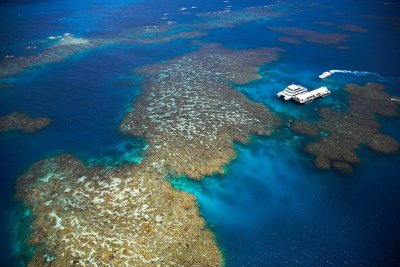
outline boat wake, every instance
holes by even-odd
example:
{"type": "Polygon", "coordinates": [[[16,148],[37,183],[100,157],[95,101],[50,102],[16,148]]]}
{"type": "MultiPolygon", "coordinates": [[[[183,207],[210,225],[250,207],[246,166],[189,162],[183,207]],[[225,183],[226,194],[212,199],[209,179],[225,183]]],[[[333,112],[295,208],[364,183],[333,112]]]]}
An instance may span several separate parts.
{"type": "Polygon", "coordinates": [[[372,72],[366,71],[360,71],[342,70],[331,70],[325,72],[320,75],[319,76],[320,79],[324,79],[330,76],[335,73],[354,74],[352,75],[363,76],[372,75],[377,77],[380,80],[386,80],[380,74],[372,72]]]}

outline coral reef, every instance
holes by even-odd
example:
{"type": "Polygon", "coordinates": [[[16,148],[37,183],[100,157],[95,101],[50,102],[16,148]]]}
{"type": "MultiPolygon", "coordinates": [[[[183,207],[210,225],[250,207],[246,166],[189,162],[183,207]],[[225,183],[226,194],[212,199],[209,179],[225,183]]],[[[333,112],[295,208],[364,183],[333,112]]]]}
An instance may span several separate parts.
{"type": "Polygon", "coordinates": [[[151,26],[139,27],[125,30],[121,32],[111,36],[105,36],[100,39],[96,39],[100,42],[104,44],[122,43],[145,44],[161,43],[165,43],[170,42],[177,39],[189,39],[198,38],[207,34],[195,29],[189,25],[163,25],[161,26],[151,26]],[[186,27],[191,30],[185,29],[186,27]]]}
{"type": "Polygon", "coordinates": [[[216,12],[199,13],[197,16],[202,17],[207,19],[205,23],[200,24],[196,25],[201,28],[211,29],[215,28],[228,27],[233,27],[237,25],[254,21],[259,20],[264,20],[281,17],[285,16],[286,14],[281,12],[275,11],[269,6],[259,6],[257,7],[248,8],[241,10],[236,10],[234,11],[228,10],[216,12]]]}
{"type": "Polygon", "coordinates": [[[32,118],[23,113],[18,112],[14,112],[1,117],[0,118],[0,133],[3,132],[13,130],[19,130],[23,131],[27,133],[31,133],[40,130],[48,125],[51,121],[49,118],[43,117],[35,119],[32,118]]]}
{"type": "Polygon", "coordinates": [[[238,24],[284,16],[284,14],[279,12],[274,11],[271,7],[254,7],[241,10],[226,12],[201,13],[197,15],[205,20],[195,24],[178,24],[136,27],[124,30],[116,34],[96,37],[88,39],[74,37],[72,34],[67,33],[62,36],[50,36],[51,40],[58,40],[55,44],[42,51],[30,56],[20,57],[9,56],[4,59],[0,60],[0,79],[18,75],[25,70],[44,64],[59,62],[68,58],[78,53],[95,48],[100,46],[125,43],[140,44],[149,44],[170,42],[177,39],[190,39],[202,37],[207,34],[201,30],[235,26],[238,24]]]}
{"type": "Polygon", "coordinates": [[[360,145],[365,144],[373,150],[382,153],[391,153],[395,152],[400,148],[400,144],[392,138],[383,134],[379,130],[380,126],[375,117],[376,114],[386,116],[394,116],[398,115],[397,110],[400,104],[386,93],[382,85],[373,83],[368,83],[363,87],[353,84],[348,84],[343,89],[350,94],[348,101],[349,107],[346,111],[340,112],[325,108],[320,109],[321,122],[313,123],[301,121],[296,121],[290,124],[290,128],[295,132],[313,137],[317,137],[318,131],[323,131],[329,134],[309,144],[305,147],[305,151],[316,156],[315,164],[318,168],[325,169],[334,168],[347,173],[352,172],[352,165],[360,163],[360,159],[355,151],[360,145]]]}
{"type": "Polygon", "coordinates": [[[21,73],[21,71],[40,65],[45,64],[58,62],[62,61],[71,56],[88,49],[98,46],[98,43],[81,38],[75,38],[70,34],[66,34],[61,40],[60,42],[52,46],[37,54],[25,57],[19,57],[7,58],[0,61],[0,78],[4,78],[17,75],[21,73]]]}
{"type": "Polygon", "coordinates": [[[374,20],[383,21],[387,23],[390,23],[391,28],[395,31],[399,31],[400,29],[400,16],[384,16],[367,14],[362,16],[365,17],[363,18],[370,20],[374,20]]]}
{"type": "Polygon", "coordinates": [[[15,87],[15,84],[11,83],[7,83],[1,82],[0,85],[0,89],[10,89],[15,87]]]}
{"type": "MultiPolygon", "coordinates": [[[[293,39],[294,40],[327,45],[334,45],[339,44],[346,41],[349,35],[345,34],[331,33],[321,33],[314,31],[300,28],[292,27],[269,27],[266,29],[273,31],[282,32],[285,36],[283,37],[289,37],[292,39],[291,42],[294,43],[293,39]]],[[[285,39],[282,40],[285,41],[285,39]]]]}
{"type": "Polygon", "coordinates": [[[359,32],[363,33],[368,32],[368,30],[361,26],[353,24],[342,24],[344,25],[339,25],[338,28],[348,31],[353,32],[359,32]]]}
{"type": "Polygon", "coordinates": [[[294,38],[288,37],[280,37],[279,36],[278,41],[291,44],[300,44],[303,43],[299,40],[294,38]]]}
{"type": "Polygon", "coordinates": [[[170,42],[176,39],[191,38],[197,38],[205,35],[203,32],[197,31],[185,31],[177,33],[170,33],[171,27],[165,26],[166,27],[146,28],[144,27],[124,32],[114,36],[106,36],[99,38],[86,39],[80,38],[76,38],[71,34],[65,34],[58,43],[50,47],[39,53],[25,57],[15,57],[3,59],[0,63],[0,79],[18,75],[23,71],[40,65],[59,62],[64,60],[76,54],[101,46],[120,43],[127,43],[146,44],[170,42]]]}
{"type": "Polygon", "coordinates": [[[333,25],[333,23],[328,21],[316,21],[312,23],[316,25],[328,27],[333,25]]]}
{"type": "MultiPolygon", "coordinates": [[[[219,266],[223,264],[221,254],[212,235],[198,211],[197,204],[194,196],[174,189],[165,179],[171,175],[186,175],[197,180],[205,175],[224,171],[222,167],[235,156],[233,142],[247,142],[251,134],[267,135],[278,122],[277,118],[264,106],[251,101],[238,91],[228,86],[232,83],[241,84],[259,78],[258,67],[277,58],[278,48],[239,51],[225,49],[216,44],[202,45],[199,50],[170,60],[162,64],[156,64],[137,69],[145,78],[145,87],[142,94],[136,101],[133,111],[127,115],[120,127],[124,133],[145,137],[148,143],[143,160],[137,164],[126,164],[111,168],[85,165],[69,154],[39,161],[18,179],[16,198],[24,202],[32,211],[33,228],[28,242],[37,249],[28,266],[219,266]]],[[[239,17],[234,17],[241,12],[234,12],[222,18],[210,14],[204,17],[204,22],[186,30],[180,31],[181,25],[136,28],[109,36],[87,40],[66,35],[56,44],[33,56],[7,59],[0,63],[0,78],[19,74],[24,70],[41,64],[57,62],[80,52],[100,46],[119,43],[137,43],[141,44],[167,42],[179,38],[196,38],[205,34],[197,29],[221,27],[265,18],[272,10],[261,8],[247,10],[239,17]]]]}
{"type": "Polygon", "coordinates": [[[133,113],[128,113],[120,128],[128,134],[146,137],[149,146],[145,150],[145,157],[138,165],[126,164],[111,168],[96,166],[89,167],[69,154],[37,162],[17,180],[17,199],[23,201],[32,211],[33,229],[28,242],[37,249],[28,266],[221,266],[223,262],[213,235],[206,227],[203,219],[199,214],[195,197],[175,189],[165,179],[172,174],[184,174],[197,179],[204,175],[222,171],[222,167],[234,157],[233,141],[246,142],[251,134],[268,134],[278,121],[266,107],[248,100],[242,93],[229,87],[229,83],[242,84],[259,77],[258,66],[277,58],[278,49],[240,50],[227,50],[215,44],[209,44],[194,52],[169,60],[162,64],[149,65],[136,70],[144,75],[145,87],[141,96],[136,100],[133,113]]]}
{"type": "Polygon", "coordinates": [[[319,135],[319,131],[317,127],[312,123],[304,121],[295,120],[295,121],[290,120],[288,124],[289,128],[293,131],[299,134],[306,135],[312,137],[316,137],[319,135]]]}
{"type": "Polygon", "coordinates": [[[142,96],[136,101],[133,112],[128,114],[121,125],[121,131],[136,136],[145,136],[149,146],[145,155],[160,172],[166,171],[178,175],[187,175],[192,178],[199,179],[203,176],[214,173],[223,173],[222,166],[228,163],[234,156],[233,141],[247,142],[249,134],[267,135],[277,121],[273,114],[264,105],[253,103],[238,91],[228,87],[229,83],[241,84],[259,78],[257,66],[276,59],[278,49],[240,50],[232,50],[224,49],[217,45],[205,45],[201,49],[192,53],[170,60],[163,64],[152,65],[136,70],[145,76],[146,84],[142,96]]]}
{"type": "Polygon", "coordinates": [[[32,166],[28,171],[19,178],[17,186],[17,199],[22,200],[33,212],[33,229],[28,243],[36,247],[36,252],[28,266],[179,266],[220,266],[223,261],[212,234],[206,227],[203,218],[199,216],[195,196],[176,190],[158,173],[146,161],[138,165],[128,165],[112,170],[99,167],[89,168],[70,155],[63,155],[58,157],[40,161],[32,166]]]}
{"type": "MultiPolygon", "coordinates": [[[[336,27],[343,30],[351,32],[357,32],[364,33],[369,31],[365,28],[361,26],[353,24],[344,24],[340,25],[337,25],[336,27]]],[[[327,27],[334,26],[334,23],[326,21],[314,21],[313,24],[327,27]]]]}

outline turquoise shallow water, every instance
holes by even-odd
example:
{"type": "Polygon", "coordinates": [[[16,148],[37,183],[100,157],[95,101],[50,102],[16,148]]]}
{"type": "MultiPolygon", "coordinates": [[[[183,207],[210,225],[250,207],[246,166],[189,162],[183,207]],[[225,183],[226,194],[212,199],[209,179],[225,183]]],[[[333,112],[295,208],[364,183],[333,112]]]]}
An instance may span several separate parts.
{"type": "Polygon", "coordinates": [[[248,147],[238,147],[238,157],[229,168],[228,176],[210,177],[201,182],[195,182],[184,179],[172,180],[173,185],[177,188],[195,194],[200,204],[200,208],[210,226],[216,233],[226,257],[227,266],[265,266],[297,265],[301,266],[316,265],[320,266],[331,265],[337,266],[347,264],[352,266],[391,265],[397,260],[397,246],[400,237],[395,234],[399,226],[396,201],[398,197],[396,191],[387,190],[388,186],[396,188],[400,185],[396,167],[399,157],[383,158],[365,152],[362,164],[375,166],[372,171],[364,166],[356,169],[353,177],[344,177],[332,172],[324,172],[316,171],[308,158],[303,156],[296,145],[300,140],[294,139],[284,141],[257,139],[248,147]],[[384,182],[381,178],[381,173],[385,173],[384,182]]]}
{"type": "MultiPolygon", "coordinates": [[[[226,176],[207,177],[199,183],[178,177],[170,181],[176,188],[195,194],[198,200],[201,212],[213,232],[226,258],[226,266],[343,266],[389,266],[398,263],[400,236],[399,197],[400,183],[397,165],[400,159],[399,153],[392,155],[375,154],[364,147],[360,149],[361,163],[350,177],[331,171],[320,171],[315,169],[309,156],[303,153],[302,147],[308,140],[291,134],[284,128],[267,138],[254,137],[248,146],[237,145],[237,158],[228,166],[226,176]]],[[[13,235],[17,222],[27,228],[26,220],[12,218],[19,206],[13,202],[15,179],[28,167],[37,160],[59,153],[72,153],[92,164],[102,163],[109,165],[140,161],[145,140],[130,138],[119,134],[118,126],[143,86],[141,77],[131,73],[134,68],[168,59],[196,49],[189,41],[179,40],[171,43],[147,45],[114,45],[83,53],[63,62],[37,68],[16,79],[16,88],[0,91],[0,115],[17,110],[36,116],[50,116],[53,122],[49,127],[30,135],[14,132],[0,134],[0,168],[2,177],[0,191],[0,233],[6,241],[0,243],[0,266],[17,266],[27,251],[20,251],[24,232],[20,235],[13,235]]],[[[397,67],[399,35],[393,28],[393,19],[365,19],[364,14],[395,16],[398,8],[371,1],[352,1],[322,2],[327,8],[310,8],[307,1],[301,2],[300,14],[289,2],[286,11],[296,11],[287,17],[212,30],[199,40],[207,42],[220,42],[226,47],[237,49],[264,47],[282,47],[279,60],[268,64],[260,69],[261,79],[242,86],[234,86],[253,100],[263,103],[281,116],[317,120],[315,109],[323,106],[341,110],[347,108],[341,88],[346,83],[382,82],[391,94],[400,94],[400,73],[397,67]],[[346,23],[358,24],[367,28],[369,33],[353,33],[345,44],[350,50],[341,50],[334,46],[319,45],[306,42],[294,45],[276,41],[281,34],[265,30],[269,26],[302,27],[323,32],[342,32],[335,26],[346,23]],[[277,100],[275,94],[292,81],[312,88],[324,85],[332,89],[333,95],[304,106],[277,100]],[[379,73],[384,79],[371,75],[335,74],[321,82],[316,76],[329,69],[364,70],[379,73]],[[322,27],[312,21],[331,21],[334,26],[322,27]]],[[[64,1],[23,1],[18,3],[1,4],[1,38],[0,55],[35,53],[22,48],[34,41],[44,40],[49,36],[71,32],[78,36],[90,37],[113,33],[130,27],[166,23],[161,18],[166,11],[170,20],[189,25],[197,17],[192,9],[189,15],[178,11],[183,6],[197,6],[198,12],[220,10],[229,5],[221,1],[166,1],[110,1],[99,3],[95,1],[69,1],[67,6],[64,1]]],[[[398,118],[380,118],[384,132],[400,139],[400,122],[398,118]]],[[[233,9],[276,3],[273,1],[230,1],[233,9]]]]}

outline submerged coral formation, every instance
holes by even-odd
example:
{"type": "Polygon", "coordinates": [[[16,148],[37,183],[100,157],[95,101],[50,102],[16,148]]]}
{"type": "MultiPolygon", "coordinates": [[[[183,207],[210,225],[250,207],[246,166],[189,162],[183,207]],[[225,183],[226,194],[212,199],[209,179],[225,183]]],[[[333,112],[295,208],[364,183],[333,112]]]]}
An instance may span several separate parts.
{"type": "MultiPolygon", "coordinates": [[[[277,58],[278,48],[268,48],[253,50],[228,50],[214,44],[202,45],[199,50],[167,61],[138,69],[145,77],[145,87],[142,94],[136,101],[134,111],[128,114],[121,125],[121,130],[128,134],[144,137],[148,143],[144,160],[137,164],[126,164],[111,168],[99,166],[87,166],[71,155],[63,155],[38,162],[17,180],[17,198],[25,203],[32,211],[33,228],[28,241],[37,249],[28,266],[221,266],[223,260],[212,233],[206,227],[204,219],[200,216],[194,196],[174,189],[166,180],[170,175],[187,175],[198,180],[205,175],[224,171],[222,167],[234,157],[233,141],[246,142],[251,134],[268,135],[278,120],[265,106],[252,102],[241,93],[230,87],[230,83],[241,84],[259,78],[258,67],[277,58]]],[[[246,9],[238,18],[239,11],[226,15],[206,15],[204,21],[186,30],[180,30],[181,25],[171,25],[159,27],[139,27],[110,36],[88,39],[76,38],[69,34],[64,36],[54,45],[37,54],[26,57],[8,58],[0,63],[0,78],[17,75],[24,70],[41,64],[61,61],[77,53],[100,46],[118,43],[137,43],[141,44],[167,42],[179,38],[195,38],[205,35],[197,29],[221,27],[276,16],[269,8],[246,9]]]]}
{"type": "Polygon", "coordinates": [[[347,173],[352,171],[352,165],[360,163],[360,159],[355,151],[360,145],[365,144],[374,151],[385,153],[391,153],[395,152],[400,148],[400,144],[392,138],[383,134],[379,130],[380,126],[375,117],[376,114],[386,116],[394,116],[398,115],[397,110],[400,104],[398,101],[393,101],[389,94],[385,93],[383,85],[372,83],[368,83],[363,87],[353,84],[349,84],[345,86],[344,90],[350,94],[349,101],[349,107],[346,111],[341,112],[325,108],[320,109],[321,122],[313,123],[301,121],[296,121],[290,125],[291,129],[295,132],[313,137],[316,137],[318,132],[322,131],[328,134],[326,136],[322,136],[316,141],[309,144],[305,147],[305,151],[316,156],[315,164],[318,168],[325,169],[334,168],[347,173]]]}
{"type": "Polygon", "coordinates": [[[312,123],[304,121],[295,120],[295,121],[290,120],[289,122],[289,126],[291,130],[299,134],[306,135],[312,137],[316,137],[319,135],[319,131],[317,127],[312,123]]]}
{"type": "Polygon", "coordinates": [[[51,36],[51,40],[59,40],[55,44],[40,52],[26,57],[16,57],[12,56],[0,60],[0,79],[18,75],[23,71],[39,65],[58,62],[66,59],[78,53],[101,46],[108,45],[125,43],[138,44],[149,44],[170,42],[177,39],[190,39],[202,37],[208,33],[201,30],[233,26],[239,24],[260,20],[269,19],[284,16],[284,14],[273,10],[270,6],[264,7],[256,7],[240,10],[228,12],[221,12],[201,13],[197,15],[205,20],[195,24],[173,24],[153,26],[137,27],[126,29],[112,35],[93,37],[87,39],[74,37],[72,34],[67,33],[62,36],[51,36]]]}
{"type": "Polygon", "coordinates": [[[359,32],[363,33],[368,32],[368,30],[361,26],[353,24],[342,24],[344,25],[339,25],[338,28],[348,31],[353,32],[359,32]]]}
{"type": "Polygon", "coordinates": [[[187,39],[198,38],[207,34],[195,29],[189,26],[185,30],[185,25],[159,25],[161,26],[150,26],[138,27],[131,29],[127,29],[117,34],[96,39],[101,43],[106,44],[124,43],[139,44],[166,43],[178,39],[187,39]],[[184,28],[181,30],[181,26],[184,28]]]}
{"type": "Polygon", "coordinates": [[[289,37],[280,37],[279,36],[278,41],[291,44],[302,44],[300,43],[302,42],[297,39],[289,37]]]}
{"type": "Polygon", "coordinates": [[[172,174],[185,174],[193,178],[199,178],[204,175],[222,171],[221,167],[234,157],[233,141],[246,142],[251,134],[268,134],[277,120],[264,105],[253,103],[238,91],[228,87],[229,83],[241,84],[259,78],[258,66],[275,59],[279,49],[267,48],[256,50],[229,50],[211,43],[196,51],[168,61],[162,64],[156,64],[138,69],[145,77],[145,86],[142,96],[137,99],[134,112],[128,114],[121,125],[121,129],[126,133],[145,137],[149,145],[144,160],[137,164],[127,164],[112,168],[97,166],[88,167],[71,155],[64,155],[38,162],[19,178],[17,186],[17,199],[22,200],[33,212],[33,229],[28,242],[37,248],[29,266],[222,266],[223,260],[212,233],[206,228],[204,220],[199,214],[195,197],[172,187],[166,179],[172,174]]]}
{"type": "Polygon", "coordinates": [[[69,34],[65,34],[59,43],[52,46],[37,54],[25,57],[19,57],[7,58],[0,61],[0,78],[3,78],[18,75],[22,71],[39,65],[51,63],[59,62],[65,59],[82,51],[99,46],[95,41],[90,41],[86,39],[73,37],[73,35],[69,34]]]}
{"type": "Polygon", "coordinates": [[[269,30],[283,33],[285,38],[279,40],[286,42],[290,41],[292,43],[297,43],[303,41],[319,44],[331,45],[335,45],[344,42],[348,39],[349,35],[345,34],[331,33],[320,33],[315,31],[294,27],[268,27],[267,29],[269,30]],[[291,39],[286,39],[289,37],[291,39]]]}
{"type": "Polygon", "coordinates": [[[236,11],[226,10],[217,12],[213,12],[201,13],[197,15],[200,17],[207,18],[206,23],[196,25],[201,28],[211,29],[215,28],[226,27],[231,27],[235,26],[239,24],[246,23],[259,20],[265,20],[273,18],[277,18],[285,16],[287,14],[280,12],[276,11],[270,6],[260,6],[256,7],[248,8],[241,10],[234,10],[236,11]]]}
{"type": "Polygon", "coordinates": [[[14,112],[1,117],[0,118],[0,133],[3,132],[13,130],[19,130],[23,131],[27,133],[31,133],[40,130],[48,125],[52,121],[46,117],[42,117],[34,119],[23,113],[18,112],[14,112]]]}
{"type": "Polygon", "coordinates": [[[385,16],[377,15],[367,14],[363,16],[366,19],[376,21],[382,21],[386,23],[391,26],[392,30],[397,31],[399,31],[400,29],[400,16],[385,16]]]}
{"type": "Polygon", "coordinates": [[[76,38],[71,34],[65,34],[58,43],[50,47],[39,53],[25,57],[19,57],[7,58],[0,61],[0,78],[4,78],[18,75],[25,70],[40,65],[59,62],[81,52],[101,46],[113,44],[124,43],[147,44],[169,42],[178,39],[198,38],[199,37],[204,36],[204,33],[197,31],[186,31],[175,33],[171,33],[172,27],[164,26],[166,27],[146,28],[145,27],[123,32],[114,36],[106,36],[99,38],[86,39],[82,38],[76,38]]]}
{"type": "Polygon", "coordinates": [[[332,22],[326,21],[315,21],[312,23],[316,25],[328,27],[334,25],[332,22]]]}
{"type": "Polygon", "coordinates": [[[205,175],[223,172],[222,166],[228,163],[234,156],[233,141],[246,142],[251,133],[264,135],[268,134],[277,121],[273,114],[264,105],[253,103],[238,91],[228,87],[229,83],[241,84],[259,78],[257,66],[276,59],[278,49],[240,50],[230,50],[222,48],[218,45],[206,45],[199,50],[168,61],[163,64],[152,65],[136,70],[145,75],[146,83],[142,96],[136,101],[133,112],[127,115],[121,126],[123,132],[137,136],[145,136],[149,146],[146,155],[153,165],[162,172],[166,171],[178,175],[187,175],[192,178],[198,179],[205,175]]]}
{"type": "Polygon", "coordinates": [[[15,84],[11,83],[4,82],[0,82],[0,90],[3,89],[10,89],[15,87],[15,84]]]}
{"type": "MultiPolygon", "coordinates": [[[[343,30],[351,32],[357,32],[364,33],[369,31],[365,28],[359,25],[353,24],[347,23],[349,24],[345,24],[337,25],[336,27],[343,30]]],[[[317,21],[313,22],[313,24],[321,26],[329,27],[335,25],[334,23],[326,21],[317,21]]]]}
{"type": "Polygon", "coordinates": [[[28,266],[184,266],[221,266],[222,258],[212,234],[206,227],[203,218],[199,216],[195,196],[176,190],[158,173],[146,161],[138,165],[132,165],[110,170],[99,167],[87,167],[71,155],[63,155],[58,157],[38,162],[19,178],[17,188],[17,198],[23,201],[33,212],[33,229],[28,243],[36,247],[36,253],[28,266]]]}

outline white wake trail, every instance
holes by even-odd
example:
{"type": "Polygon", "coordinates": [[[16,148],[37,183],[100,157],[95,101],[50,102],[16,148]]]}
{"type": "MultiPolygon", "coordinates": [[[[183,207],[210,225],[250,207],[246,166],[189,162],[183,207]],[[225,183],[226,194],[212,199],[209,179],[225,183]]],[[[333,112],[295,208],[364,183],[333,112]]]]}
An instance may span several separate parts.
{"type": "Polygon", "coordinates": [[[359,71],[345,70],[341,70],[333,69],[335,70],[331,70],[324,72],[320,75],[319,76],[320,79],[324,79],[332,75],[332,74],[339,73],[351,74],[359,76],[364,76],[371,75],[375,76],[380,80],[384,80],[384,79],[380,74],[372,72],[366,71],[359,71]]]}

